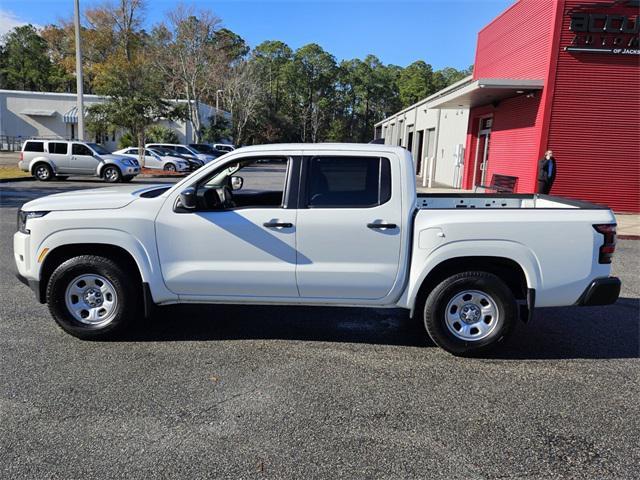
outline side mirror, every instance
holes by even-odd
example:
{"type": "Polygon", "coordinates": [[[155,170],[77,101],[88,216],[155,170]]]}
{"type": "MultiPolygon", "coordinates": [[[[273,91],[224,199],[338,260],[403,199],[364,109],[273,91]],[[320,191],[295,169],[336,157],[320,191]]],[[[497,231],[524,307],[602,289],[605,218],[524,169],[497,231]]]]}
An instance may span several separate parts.
{"type": "Polygon", "coordinates": [[[231,179],[231,184],[232,190],[240,190],[242,187],[244,182],[243,177],[237,176],[232,176],[231,179]]]}
{"type": "Polygon", "coordinates": [[[180,193],[179,200],[179,206],[187,210],[195,210],[197,203],[196,190],[193,186],[185,189],[180,193]]]}

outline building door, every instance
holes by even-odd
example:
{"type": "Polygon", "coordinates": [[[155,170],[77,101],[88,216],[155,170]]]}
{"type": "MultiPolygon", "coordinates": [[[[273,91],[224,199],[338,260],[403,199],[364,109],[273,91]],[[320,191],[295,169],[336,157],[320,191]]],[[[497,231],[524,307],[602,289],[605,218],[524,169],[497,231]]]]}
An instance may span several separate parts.
{"type": "Polygon", "coordinates": [[[417,146],[416,153],[414,157],[416,168],[416,175],[421,176],[423,151],[424,139],[424,130],[420,130],[418,133],[417,146]]]}
{"type": "Polygon", "coordinates": [[[406,147],[409,152],[412,153],[413,143],[413,131],[409,131],[408,136],[407,143],[407,147],[406,147]]]}
{"type": "Polygon", "coordinates": [[[492,117],[482,118],[480,120],[479,130],[476,145],[474,167],[474,177],[473,182],[474,186],[485,185],[486,177],[486,173],[488,169],[488,160],[491,128],[492,124],[492,117]]]}

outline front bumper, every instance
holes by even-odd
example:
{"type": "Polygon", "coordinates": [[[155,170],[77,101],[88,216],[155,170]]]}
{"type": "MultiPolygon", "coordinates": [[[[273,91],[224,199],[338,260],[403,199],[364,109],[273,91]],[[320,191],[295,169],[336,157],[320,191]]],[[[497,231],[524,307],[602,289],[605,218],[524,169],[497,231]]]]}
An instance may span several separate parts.
{"type": "Polygon", "coordinates": [[[15,277],[22,283],[30,288],[34,293],[37,299],[40,303],[44,303],[44,299],[41,291],[39,281],[28,279],[20,274],[16,272],[15,277]]]}
{"type": "Polygon", "coordinates": [[[127,176],[129,176],[138,175],[140,172],[140,168],[138,167],[125,167],[127,168],[123,168],[123,174],[127,176]]]}
{"type": "Polygon", "coordinates": [[[585,306],[607,305],[615,303],[619,296],[621,287],[621,282],[619,278],[615,277],[606,277],[593,280],[589,286],[585,290],[579,299],[576,305],[585,306]]]}

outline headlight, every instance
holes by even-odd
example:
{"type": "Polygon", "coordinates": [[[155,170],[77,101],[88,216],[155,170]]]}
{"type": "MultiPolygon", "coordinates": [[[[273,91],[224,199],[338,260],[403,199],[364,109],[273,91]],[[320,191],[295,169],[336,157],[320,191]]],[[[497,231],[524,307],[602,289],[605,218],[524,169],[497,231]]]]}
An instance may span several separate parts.
{"type": "Polygon", "coordinates": [[[30,211],[24,212],[26,211],[19,210],[17,216],[17,230],[22,233],[26,234],[30,234],[30,230],[26,229],[27,219],[39,218],[44,216],[50,212],[48,211],[30,211]]]}

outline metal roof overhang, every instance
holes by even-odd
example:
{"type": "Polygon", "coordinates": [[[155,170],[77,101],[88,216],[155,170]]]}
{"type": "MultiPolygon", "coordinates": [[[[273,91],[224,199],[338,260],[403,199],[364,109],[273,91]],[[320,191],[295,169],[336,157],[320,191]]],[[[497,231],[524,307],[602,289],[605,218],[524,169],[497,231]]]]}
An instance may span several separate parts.
{"type": "Polygon", "coordinates": [[[491,79],[478,79],[463,87],[430,102],[429,108],[458,108],[463,107],[472,108],[488,104],[529,92],[543,89],[544,85],[544,80],[534,79],[491,79]]]}
{"type": "Polygon", "coordinates": [[[56,114],[56,110],[35,109],[25,109],[20,112],[21,114],[31,116],[46,116],[48,117],[53,116],[56,114]]]}

